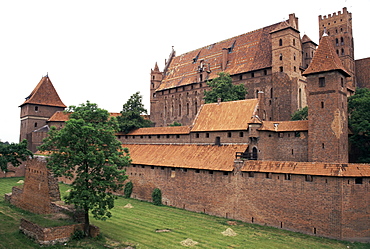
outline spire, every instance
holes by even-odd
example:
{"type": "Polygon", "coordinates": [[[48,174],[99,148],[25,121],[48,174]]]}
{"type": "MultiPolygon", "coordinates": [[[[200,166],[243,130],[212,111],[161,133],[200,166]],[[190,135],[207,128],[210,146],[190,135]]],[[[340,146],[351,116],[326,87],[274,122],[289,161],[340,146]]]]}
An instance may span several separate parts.
{"type": "Polygon", "coordinates": [[[312,74],[329,71],[338,70],[343,72],[347,77],[351,75],[345,70],[343,65],[332,44],[331,38],[324,33],[320,41],[320,43],[315,53],[311,63],[308,68],[304,71],[303,75],[306,76],[312,74]]]}
{"type": "Polygon", "coordinates": [[[65,108],[66,107],[60,98],[48,76],[47,74],[46,76],[42,77],[42,78],[38,84],[28,97],[27,97],[25,101],[21,106],[22,106],[26,104],[32,104],[43,105],[61,107],[65,108]]]}
{"type": "Polygon", "coordinates": [[[155,66],[153,71],[155,72],[159,72],[159,68],[157,63],[156,61],[155,66]]]}

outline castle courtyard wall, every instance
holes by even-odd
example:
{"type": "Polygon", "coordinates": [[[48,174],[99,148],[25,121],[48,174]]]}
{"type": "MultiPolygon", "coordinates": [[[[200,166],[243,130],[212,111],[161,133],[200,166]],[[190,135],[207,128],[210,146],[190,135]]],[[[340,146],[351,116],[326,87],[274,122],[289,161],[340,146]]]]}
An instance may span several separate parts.
{"type": "Polygon", "coordinates": [[[369,188],[369,178],[363,178],[362,184],[356,184],[355,178],[324,176],[314,176],[256,172],[230,172],[177,168],[136,165],[127,169],[127,173],[134,186],[132,197],[150,201],[152,192],[155,187],[161,189],[164,204],[197,212],[202,212],[212,215],[290,230],[314,235],[340,239],[370,241],[369,188]]]}

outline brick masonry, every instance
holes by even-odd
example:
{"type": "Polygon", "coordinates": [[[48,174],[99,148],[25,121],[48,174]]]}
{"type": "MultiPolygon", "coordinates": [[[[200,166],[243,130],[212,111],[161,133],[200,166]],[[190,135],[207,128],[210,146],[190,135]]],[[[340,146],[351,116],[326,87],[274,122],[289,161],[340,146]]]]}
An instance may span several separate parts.
{"type": "Polygon", "coordinates": [[[370,198],[368,194],[370,187],[370,177],[363,178],[362,184],[356,184],[355,178],[347,177],[291,175],[287,178],[286,174],[270,174],[259,172],[250,173],[246,172],[227,172],[203,170],[148,166],[139,166],[127,168],[127,173],[134,186],[132,197],[144,200],[151,201],[151,193],[155,187],[161,189],[164,204],[197,212],[202,212],[213,215],[264,225],[325,237],[348,240],[370,241],[370,198]]]}

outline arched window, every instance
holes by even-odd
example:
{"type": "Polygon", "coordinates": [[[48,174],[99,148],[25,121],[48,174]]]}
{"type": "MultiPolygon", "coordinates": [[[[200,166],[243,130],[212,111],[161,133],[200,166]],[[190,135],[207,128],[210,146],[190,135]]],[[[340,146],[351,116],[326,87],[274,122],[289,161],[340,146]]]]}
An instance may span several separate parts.
{"type": "Polygon", "coordinates": [[[279,60],[282,60],[283,59],[283,55],[281,53],[279,56],[279,60]]]}
{"type": "Polygon", "coordinates": [[[258,151],[256,147],[253,147],[252,152],[252,158],[250,159],[254,160],[257,160],[258,158],[258,151]]]}
{"type": "Polygon", "coordinates": [[[293,39],[293,46],[295,46],[295,39],[293,39]]]}
{"type": "Polygon", "coordinates": [[[294,60],[296,60],[296,55],[294,53],[294,57],[293,55],[294,60]]]}
{"type": "Polygon", "coordinates": [[[344,55],[344,49],[342,47],[341,51],[341,55],[344,55]]]}
{"type": "Polygon", "coordinates": [[[344,45],[344,41],[343,37],[339,38],[341,39],[341,45],[344,45]]]}
{"type": "Polygon", "coordinates": [[[282,46],[283,44],[283,43],[282,39],[279,39],[279,46],[282,46]]]}
{"type": "Polygon", "coordinates": [[[339,41],[337,37],[335,40],[336,42],[336,46],[340,45],[339,44],[339,41]]]}

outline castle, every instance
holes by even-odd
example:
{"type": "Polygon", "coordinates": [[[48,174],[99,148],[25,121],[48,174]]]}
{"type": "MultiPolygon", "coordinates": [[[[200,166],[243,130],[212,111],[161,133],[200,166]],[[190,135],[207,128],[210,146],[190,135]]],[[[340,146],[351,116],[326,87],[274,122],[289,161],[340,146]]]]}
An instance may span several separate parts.
{"type": "MultiPolygon", "coordinates": [[[[345,7],[341,12],[319,18],[319,31],[321,39],[318,46],[306,35],[300,37],[298,18],[292,13],[287,20],[177,56],[173,49],[162,72],[157,65],[151,70],[150,89],[150,118],[156,126],[138,129],[126,134],[117,133],[117,138],[129,149],[133,162],[126,172],[134,185],[133,196],[139,199],[150,200],[153,188],[161,188],[164,204],[199,212],[316,235],[349,240],[370,241],[370,166],[366,164],[348,164],[348,144],[347,97],[353,94],[356,86],[370,87],[370,58],[355,61],[352,32],[352,14],[345,7]],[[249,91],[245,100],[207,104],[202,101],[204,90],[208,90],[207,81],[216,77],[219,72],[228,72],[236,84],[243,83],[249,91]],[[309,105],[309,119],[302,121],[289,121],[292,112],[309,105]],[[167,127],[175,121],[184,125],[177,127],[167,127]]],[[[27,138],[31,150],[35,151],[51,125],[61,128],[69,116],[61,111],[65,108],[49,78],[45,76],[21,106],[21,139],[27,138]]]]}

